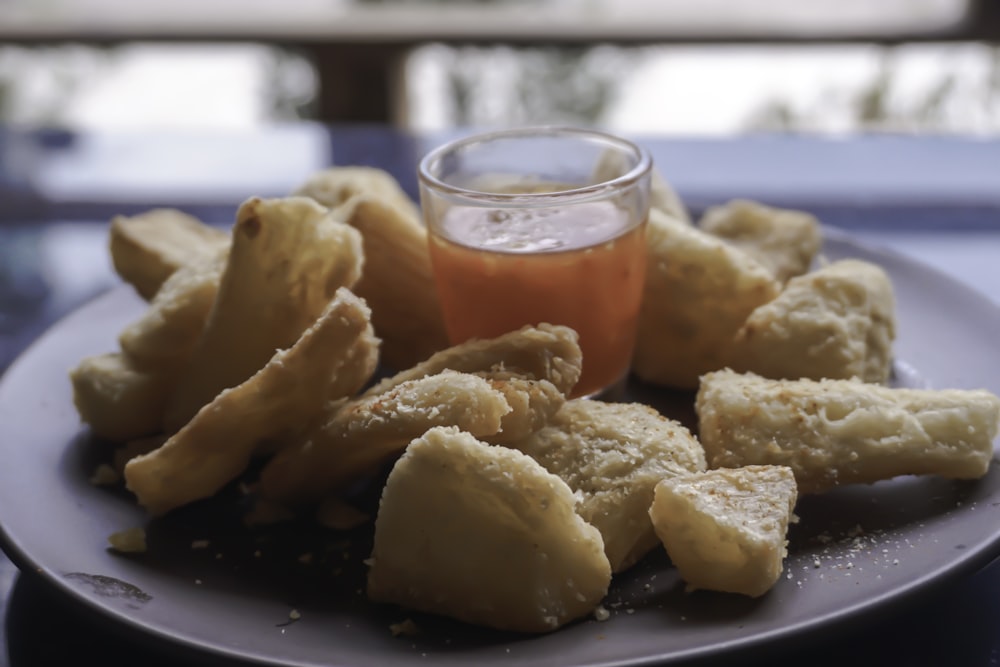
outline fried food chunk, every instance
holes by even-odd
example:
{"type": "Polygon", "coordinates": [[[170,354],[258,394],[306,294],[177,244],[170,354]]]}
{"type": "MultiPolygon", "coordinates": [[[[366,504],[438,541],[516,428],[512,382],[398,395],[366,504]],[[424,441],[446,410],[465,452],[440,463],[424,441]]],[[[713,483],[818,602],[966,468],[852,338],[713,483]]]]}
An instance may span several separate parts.
{"type": "Polygon", "coordinates": [[[579,379],[582,368],[582,352],[579,346],[577,333],[571,328],[560,325],[541,324],[537,326],[526,326],[495,338],[474,340],[452,346],[440,351],[418,364],[382,380],[366,392],[367,396],[379,394],[406,381],[436,374],[446,369],[470,373],[502,371],[537,380],[549,380],[562,394],[568,394],[579,379]]]}
{"type": "Polygon", "coordinates": [[[753,311],[734,339],[731,365],[736,370],[750,371],[769,378],[858,379],[881,384],[889,378],[892,361],[892,346],[896,329],[894,292],[890,279],[883,269],[869,262],[849,259],[832,263],[813,272],[791,279],[777,298],[753,311]]]}
{"type": "Polygon", "coordinates": [[[409,442],[435,426],[454,425],[476,436],[488,436],[499,432],[502,417],[511,410],[503,395],[482,378],[469,374],[443,370],[438,374],[404,382],[374,396],[368,395],[337,407],[326,421],[302,434],[293,445],[285,447],[274,456],[262,470],[258,490],[263,502],[294,508],[312,504],[352,483],[365,478],[405,449],[409,442]]]}
{"type": "Polygon", "coordinates": [[[162,416],[173,381],[172,375],[144,372],[134,367],[121,352],[111,352],[87,357],[81,360],[70,372],[74,404],[81,418],[95,436],[117,443],[121,443],[159,432],[162,416]]]}
{"type": "Polygon", "coordinates": [[[136,216],[116,216],[111,221],[109,244],[112,263],[119,276],[134,287],[143,298],[150,300],[166,279],[181,266],[194,260],[224,254],[229,245],[229,235],[224,231],[205,224],[177,209],[151,209],[136,216]]]}
{"type": "Polygon", "coordinates": [[[363,274],[354,290],[371,305],[375,330],[383,342],[383,363],[391,369],[405,369],[449,345],[431,268],[426,229],[417,214],[391,202],[368,196],[354,198],[336,211],[338,216],[361,233],[366,261],[363,274]]]}
{"type": "Polygon", "coordinates": [[[987,390],[941,390],[891,388],[852,380],[771,380],[752,374],[739,374],[727,369],[704,376],[696,398],[699,434],[710,468],[756,465],[786,465],[794,471],[800,493],[818,493],[844,484],[869,483],[902,475],[929,474],[958,479],[975,479],[987,474],[1000,419],[1000,398],[987,390]]]}
{"type": "Polygon", "coordinates": [[[449,370],[478,375],[488,380],[493,387],[503,393],[511,409],[503,418],[500,431],[494,435],[479,436],[488,442],[507,443],[520,439],[542,427],[566,400],[567,395],[579,379],[583,361],[577,334],[572,328],[541,323],[537,326],[529,326],[492,338],[467,341],[441,350],[417,365],[384,379],[366,392],[366,397],[382,393],[404,382],[449,370]]]}
{"type": "Polygon", "coordinates": [[[340,287],[351,287],[359,279],[363,261],[360,236],[356,230],[333,219],[329,211],[309,198],[294,197],[282,199],[251,198],[240,206],[233,230],[232,248],[222,275],[217,296],[202,335],[171,396],[164,420],[164,431],[175,432],[224,389],[236,386],[261,369],[276,350],[289,348],[306,329],[316,321],[340,287]]]}
{"type": "Polygon", "coordinates": [[[346,531],[354,529],[371,521],[372,517],[367,513],[338,497],[334,496],[329,496],[320,503],[316,512],[316,519],[319,524],[330,529],[340,531],[346,531]]]}
{"type": "Polygon", "coordinates": [[[146,534],[145,527],[137,526],[115,532],[108,536],[108,542],[111,549],[120,553],[144,553],[147,549],[146,534]]]}
{"type": "Polygon", "coordinates": [[[402,188],[397,180],[388,172],[378,168],[366,166],[333,166],[318,171],[310,175],[304,183],[295,190],[293,194],[311,197],[324,206],[333,209],[359,196],[390,203],[398,208],[407,216],[419,220],[422,214],[416,204],[402,188]]]}
{"type": "Polygon", "coordinates": [[[552,383],[545,379],[538,380],[530,379],[518,374],[505,371],[475,373],[486,379],[492,386],[503,394],[511,409],[501,420],[501,428],[496,435],[482,437],[485,441],[496,444],[508,444],[524,438],[544,427],[566,402],[566,396],[552,383]]]}
{"type": "Polygon", "coordinates": [[[663,416],[647,405],[635,403],[609,403],[585,399],[572,399],[566,403],[549,424],[534,434],[511,444],[537,461],[547,470],[567,483],[578,497],[577,513],[600,531],[608,559],[614,572],[624,571],[659,543],[648,513],[655,485],[663,479],[704,470],[706,466],[703,448],[684,426],[663,416]]]}
{"type": "Polygon", "coordinates": [[[294,193],[312,198],[337,212],[340,219],[361,231],[366,260],[363,275],[355,290],[372,308],[375,331],[382,341],[382,357],[384,365],[397,370],[407,368],[449,345],[433,278],[428,249],[426,228],[422,223],[420,210],[391,174],[378,168],[359,166],[335,166],[314,173],[294,193]]]}
{"type": "Polygon", "coordinates": [[[527,326],[496,338],[468,341],[442,350],[415,366],[384,379],[366,392],[366,397],[383,393],[404,382],[450,370],[471,373],[485,378],[494,388],[503,393],[511,409],[502,419],[500,431],[494,435],[479,435],[488,442],[506,444],[522,438],[544,426],[566,400],[566,396],[579,379],[582,367],[582,356],[576,332],[568,327],[543,324],[537,326],[527,326]]]}
{"type": "Polygon", "coordinates": [[[114,471],[120,478],[124,478],[124,469],[126,464],[133,458],[140,455],[149,453],[163,445],[170,436],[162,434],[155,434],[157,435],[146,436],[128,441],[116,448],[112,456],[111,466],[114,471]]]}
{"type": "Polygon", "coordinates": [[[263,442],[296,430],[321,414],[324,403],[356,392],[367,378],[353,372],[345,376],[340,370],[353,359],[364,358],[370,375],[376,366],[378,345],[370,324],[370,312],[366,305],[346,288],[341,288],[316,323],[304,332],[291,348],[278,351],[262,369],[240,385],[223,391],[178,432],[157,449],[129,460],[124,469],[127,487],[151,514],[159,515],[196,500],[209,497],[244,472],[263,442]]]}
{"type": "Polygon", "coordinates": [[[598,531],[574,512],[574,496],[568,485],[517,450],[485,444],[453,427],[438,427],[412,442],[392,469],[384,488],[377,517],[367,588],[370,599],[404,606],[502,630],[536,633],[548,632],[592,612],[606,594],[612,575],[598,531]]]}
{"type": "Polygon", "coordinates": [[[664,178],[658,170],[654,169],[651,176],[650,191],[650,207],[658,210],[682,222],[690,224],[691,220],[690,214],[683,202],[672,186],[664,178]]]}
{"type": "MultiPolygon", "coordinates": [[[[650,209],[657,209],[663,213],[679,221],[691,224],[690,214],[673,187],[667,182],[659,171],[654,167],[651,174],[650,183],[650,209]]],[[[596,166],[592,177],[595,182],[607,181],[624,175],[629,171],[621,153],[608,150],[601,155],[596,166]]]]}
{"type": "Polygon", "coordinates": [[[140,318],[127,326],[119,335],[119,345],[136,369],[159,371],[173,371],[189,361],[204,329],[217,294],[222,272],[225,265],[225,255],[196,259],[178,268],[161,286],[140,318]]]}
{"type": "Polygon", "coordinates": [[[721,469],[665,479],[657,485],[649,512],[659,537],[689,590],[702,589],[734,593],[757,597],[771,589],[780,576],[787,551],[787,531],[797,499],[797,490],[794,475],[789,468],[781,466],[748,466],[735,469],[721,469]]]}
{"type": "Polygon", "coordinates": [[[742,249],[771,271],[777,280],[783,283],[792,277],[804,274],[808,271],[822,244],[822,234],[819,222],[813,215],[803,211],[771,207],[751,200],[736,199],[719,206],[708,207],[698,223],[700,228],[742,249]]]}
{"type": "Polygon", "coordinates": [[[780,291],[780,286],[767,269],[744,252],[705,232],[667,217],[653,210],[650,215],[647,233],[648,255],[647,275],[632,369],[639,378],[653,384],[690,389],[697,388],[700,374],[727,366],[732,339],[754,309],[774,299],[780,291]]]}

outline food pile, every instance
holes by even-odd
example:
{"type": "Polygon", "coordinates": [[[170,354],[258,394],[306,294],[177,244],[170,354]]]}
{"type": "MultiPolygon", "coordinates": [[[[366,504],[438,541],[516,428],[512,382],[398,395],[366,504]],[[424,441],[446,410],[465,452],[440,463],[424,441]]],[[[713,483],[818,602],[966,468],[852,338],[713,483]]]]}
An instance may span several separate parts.
{"type": "Polygon", "coordinates": [[[985,390],[919,390],[888,387],[896,325],[892,284],[880,267],[858,260],[822,263],[820,226],[812,216],[741,200],[710,209],[695,225],[667,183],[655,177],[648,233],[648,273],[633,374],[648,384],[691,391],[699,421],[695,432],[644,404],[567,398],[585,364],[573,329],[542,322],[494,338],[449,346],[442,325],[419,211],[391,176],[374,168],[335,167],[317,173],[288,197],[244,201],[229,234],[172,209],[113,219],[110,229],[110,256],[119,274],[148,304],[120,334],[118,349],[82,359],[70,374],[77,411],[94,436],[115,444],[114,467],[151,517],[215,496],[237,478],[246,482],[253,500],[248,525],[310,515],[338,530],[375,522],[366,591],[370,599],[509,631],[548,632],[596,611],[615,576],[662,547],[689,587],[758,596],[771,589],[782,571],[787,531],[799,495],[915,473],[974,480],[987,472],[1000,419],[1000,399],[985,390]],[[381,484],[378,512],[371,518],[350,505],[350,490],[365,484],[381,484]]]}

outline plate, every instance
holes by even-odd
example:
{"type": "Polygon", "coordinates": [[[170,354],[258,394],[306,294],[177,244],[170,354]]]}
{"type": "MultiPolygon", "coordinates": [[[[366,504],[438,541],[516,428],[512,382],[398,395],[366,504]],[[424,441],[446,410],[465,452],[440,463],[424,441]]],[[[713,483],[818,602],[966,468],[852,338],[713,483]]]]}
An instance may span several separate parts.
{"type": "MultiPolygon", "coordinates": [[[[785,646],[819,631],[841,628],[982,567],[1000,553],[1000,470],[995,459],[986,477],[970,483],[927,478],[903,478],[800,499],[782,579],[759,600],[709,592],[687,593],[660,549],[617,578],[604,604],[611,616],[605,620],[587,619],[538,638],[494,632],[366,601],[363,569],[371,534],[335,534],[295,524],[250,533],[239,524],[239,490],[232,484],[217,498],[192,505],[147,525],[149,551],[128,557],[107,550],[110,533],[147,523],[145,515],[125,492],[89,483],[91,472],[110,455],[106,444],[90,440],[74,409],[67,373],[83,356],[115,349],[117,332],[139,315],[144,304],[124,285],[98,298],[53,326],[11,366],[0,384],[0,531],[4,550],[21,569],[36,571],[58,590],[123,629],[139,632],[147,640],[188,654],[271,665],[427,665],[615,666],[681,662],[708,657],[741,656],[785,646]],[[392,632],[411,619],[420,634],[392,632]]],[[[994,343],[1000,336],[1000,312],[986,298],[926,266],[894,254],[862,246],[830,229],[823,250],[829,258],[856,257],[882,264],[894,282],[898,303],[895,381],[899,385],[1000,390],[1000,362],[994,343]]],[[[632,383],[629,394],[683,420],[691,418],[691,396],[632,383]]]]}

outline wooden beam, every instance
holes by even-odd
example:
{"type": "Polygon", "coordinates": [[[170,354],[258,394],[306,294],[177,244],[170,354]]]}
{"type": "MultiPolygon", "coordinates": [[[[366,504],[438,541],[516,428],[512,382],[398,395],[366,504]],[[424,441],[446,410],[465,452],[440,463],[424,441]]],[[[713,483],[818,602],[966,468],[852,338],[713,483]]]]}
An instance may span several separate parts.
{"type": "Polygon", "coordinates": [[[408,47],[398,45],[340,44],[316,43],[292,47],[314,64],[319,81],[316,117],[322,121],[383,123],[397,125],[403,112],[405,96],[402,83],[402,72],[408,47]]]}

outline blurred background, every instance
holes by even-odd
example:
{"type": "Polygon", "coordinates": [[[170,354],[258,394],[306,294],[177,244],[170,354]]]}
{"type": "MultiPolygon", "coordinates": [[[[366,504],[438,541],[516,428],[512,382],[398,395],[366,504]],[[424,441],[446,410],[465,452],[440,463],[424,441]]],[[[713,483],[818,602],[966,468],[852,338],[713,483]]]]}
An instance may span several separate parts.
{"type": "Polygon", "coordinates": [[[390,122],[399,128],[423,131],[452,127],[554,122],[595,124],[620,132],[719,136],[750,132],[847,133],[865,131],[995,134],[1000,130],[1000,22],[995,0],[345,0],[0,0],[0,123],[77,129],[174,127],[246,128],[297,120],[390,122]]]}

